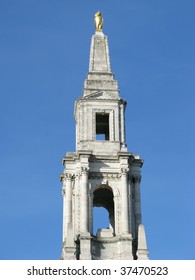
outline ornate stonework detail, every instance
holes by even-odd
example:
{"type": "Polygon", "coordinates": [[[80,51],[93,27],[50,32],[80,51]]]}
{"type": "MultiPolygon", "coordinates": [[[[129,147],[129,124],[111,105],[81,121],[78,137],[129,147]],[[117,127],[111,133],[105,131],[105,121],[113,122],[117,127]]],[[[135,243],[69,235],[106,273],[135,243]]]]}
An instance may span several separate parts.
{"type": "MultiPolygon", "coordinates": [[[[109,159],[108,157],[103,159],[104,162],[105,163],[110,163],[110,164],[114,163],[118,163],[118,157],[115,158],[117,159],[109,159]]],[[[89,162],[96,163],[100,162],[101,164],[102,160],[102,159],[98,159],[98,158],[92,155],[89,160],[89,162]]]]}
{"type": "Polygon", "coordinates": [[[65,175],[64,174],[60,174],[60,182],[63,182],[65,178],[65,175]]]}
{"type": "Polygon", "coordinates": [[[72,174],[68,173],[65,173],[64,176],[66,180],[72,180],[72,174]]]}
{"type": "Polygon", "coordinates": [[[141,183],[141,175],[135,175],[137,176],[132,175],[130,178],[133,183],[138,183],[136,182],[141,183]]]}
{"type": "Polygon", "coordinates": [[[88,168],[86,167],[81,167],[81,174],[83,174],[87,175],[88,173],[88,168]]]}
{"type": "Polygon", "coordinates": [[[128,171],[128,169],[126,168],[122,168],[121,171],[122,176],[123,175],[127,175],[128,171]]]}
{"type": "Polygon", "coordinates": [[[116,173],[100,172],[90,172],[89,175],[89,179],[118,179],[122,176],[121,175],[120,173],[116,173]]]}

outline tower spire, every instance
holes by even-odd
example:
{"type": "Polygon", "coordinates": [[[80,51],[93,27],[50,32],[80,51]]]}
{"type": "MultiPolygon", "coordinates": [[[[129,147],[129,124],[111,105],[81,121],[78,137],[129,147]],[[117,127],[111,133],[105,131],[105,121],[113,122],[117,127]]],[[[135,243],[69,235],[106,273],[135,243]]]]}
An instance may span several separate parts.
{"type": "Polygon", "coordinates": [[[89,71],[93,73],[98,72],[107,73],[111,73],[110,60],[109,54],[108,41],[107,36],[104,35],[102,31],[103,21],[102,13],[98,12],[95,15],[95,19],[94,19],[96,30],[95,34],[92,37],[90,52],[90,56],[89,71]]]}
{"type": "MultiPolygon", "coordinates": [[[[105,93],[109,95],[109,99],[119,99],[119,95],[118,82],[114,79],[114,75],[111,70],[111,69],[108,40],[107,36],[102,32],[102,26],[97,21],[101,19],[96,19],[95,15],[96,29],[96,33],[92,36],[90,48],[89,67],[87,78],[84,84],[83,96],[85,97],[93,95],[95,93],[100,92],[105,93]]],[[[104,93],[101,98],[105,98],[104,93]]],[[[103,25],[103,17],[102,19],[102,23],[103,25]]],[[[95,13],[97,14],[101,12],[95,13]]]]}
{"type": "Polygon", "coordinates": [[[102,32],[103,19],[101,13],[97,12],[95,17],[96,21],[96,31],[92,38],[90,52],[90,62],[88,75],[84,83],[83,95],[75,103],[76,139],[76,151],[67,153],[63,160],[64,172],[61,178],[63,185],[64,214],[63,219],[63,242],[62,259],[91,259],[95,260],[114,259],[147,259],[147,252],[144,232],[143,227],[139,227],[141,220],[140,185],[141,181],[141,169],[143,161],[139,156],[128,152],[126,144],[125,129],[125,115],[126,101],[119,96],[118,84],[111,70],[107,37],[102,32]],[[94,211],[94,207],[104,207],[109,213],[107,223],[109,227],[99,229],[96,233],[93,226],[96,222],[94,211]]]}

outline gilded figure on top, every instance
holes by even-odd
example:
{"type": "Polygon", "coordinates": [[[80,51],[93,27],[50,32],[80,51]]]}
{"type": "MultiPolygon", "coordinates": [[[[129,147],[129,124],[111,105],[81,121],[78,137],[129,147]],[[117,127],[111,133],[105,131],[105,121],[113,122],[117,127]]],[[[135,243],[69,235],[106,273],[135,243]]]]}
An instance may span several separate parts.
{"type": "Polygon", "coordinates": [[[94,20],[96,29],[96,31],[102,32],[102,28],[104,20],[103,19],[101,12],[97,11],[99,12],[96,12],[94,20]]]}

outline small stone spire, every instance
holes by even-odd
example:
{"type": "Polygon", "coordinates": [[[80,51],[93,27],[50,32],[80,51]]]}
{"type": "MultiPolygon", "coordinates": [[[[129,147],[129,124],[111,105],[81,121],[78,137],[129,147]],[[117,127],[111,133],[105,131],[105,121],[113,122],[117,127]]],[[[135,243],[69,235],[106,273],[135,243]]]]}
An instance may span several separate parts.
{"type": "Polygon", "coordinates": [[[119,95],[118,82],[114,79],[114,75],[111,70],[109,50],[108,42],[108,38],[104,34],[102,31],[103,19],[101,12],[97,12],[95,16],[95,22],[96,30],[94,35],[92,36],[90,50],[89,66],[89,70],[84,85],[83,96],[85,97],[89,96],[92,97],[92,95],[98,92],[103,94],[101,98],[106,99],[104,98],[115,99],[119,99],[119,95]],[[106,91],[108,97],[103,96],[106,91]]]}
{"type": "Polygon", "coordinates": [[[102,31],[103,21],[102,13],[98,12],[95,15],[95,20],[94,18],[96,30],[95,36],[94,34],[92,37],[90,52],[90,55],[89,72],[96,72],[111,73],[110,61],[109,54],[108,41],[107,36],[104,35],[102,31]]]}

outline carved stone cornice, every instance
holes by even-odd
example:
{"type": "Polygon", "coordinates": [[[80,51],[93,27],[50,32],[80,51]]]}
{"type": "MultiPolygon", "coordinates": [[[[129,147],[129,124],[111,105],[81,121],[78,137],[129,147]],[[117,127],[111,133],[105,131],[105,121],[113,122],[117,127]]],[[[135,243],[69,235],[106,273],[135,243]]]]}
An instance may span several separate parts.
{"type": "Polygon", "coordinates": [[[106,163],[117,163],[119,162],[118,157],[119,156],[108,155],[110,156],[95,155],[97,156],[92,155],[89,160],[89,162],[99,163],[97,162],[103,163],[101,162],[106,163]]]}
{"type": "Polygon", "coordinates": [[[129,234],[125,236],[120,235],[111,237],[98,237],[94,236],[93,235],[92,240],[96,242],[107,243],[116,243],[120,241],[132,241],[132,237],[131,234],[129,234]]]}
{"type": "Polygon", "coordinates": [[[90,172],[89,175],[89,179],[118,179],[122,176],[121,175],[120,173],[116,173],[100,172],[90,172]]]}
{"type": "Polygon", "coordinates": [[[119,236],[107,237],[99,237],[93,236],[93,241],[97,242],[106,243],[117,243],[120,239],[120,237],[119,236]]]}

